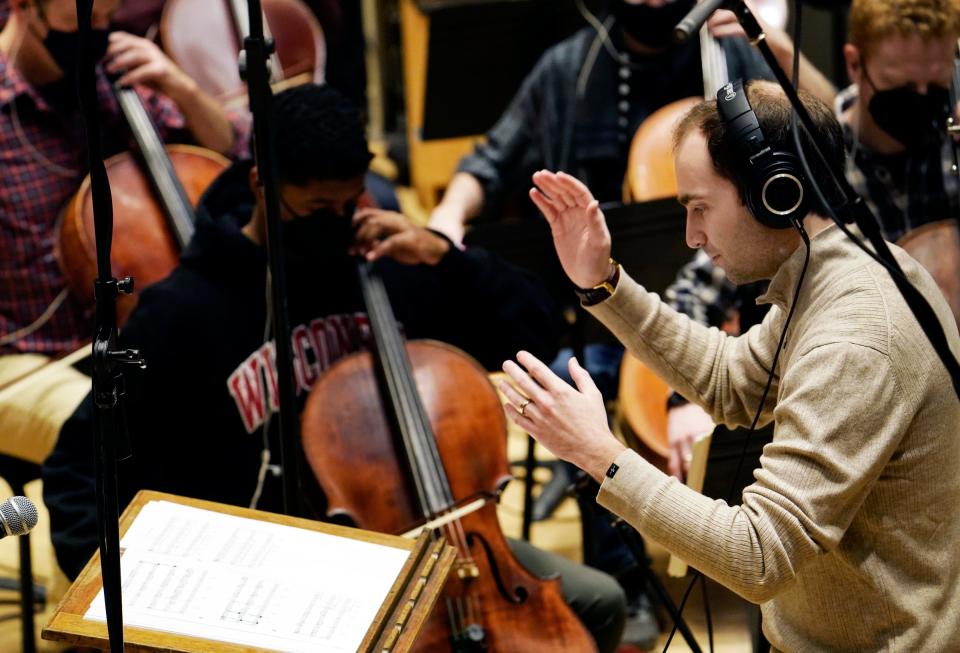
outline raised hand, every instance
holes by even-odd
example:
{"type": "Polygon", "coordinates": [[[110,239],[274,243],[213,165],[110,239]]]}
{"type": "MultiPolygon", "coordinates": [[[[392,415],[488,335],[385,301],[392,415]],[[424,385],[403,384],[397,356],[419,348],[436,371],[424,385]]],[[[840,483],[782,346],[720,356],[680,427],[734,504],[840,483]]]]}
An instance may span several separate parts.
{"type": "Polygon", "coordinates": [[[566,274],[577,287],[590,288],[604,281],[608,274],[611,245],[610,235],[598,203],[584,184],[575,178],[563,172],[539,171],[532,176],[535,187],[530,190],[530,197],[546,218],[550,225],[556,250],[561,264],[566,274]]]}

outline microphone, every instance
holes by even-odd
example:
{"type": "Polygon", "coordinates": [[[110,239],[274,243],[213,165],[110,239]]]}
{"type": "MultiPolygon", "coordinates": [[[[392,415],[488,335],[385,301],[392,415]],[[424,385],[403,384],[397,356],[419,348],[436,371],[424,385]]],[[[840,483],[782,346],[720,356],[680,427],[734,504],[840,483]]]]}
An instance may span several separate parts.
{"type": "Polygon", "coordinates": [[[690,39],[692,35],[696,34],[702,26],[715,11],[723,7],[727,0],[703,0],[697,3],[680,22],[675,26],[673,34],[675,42],[680,43],[684,43],[690,39]]]}
{"type": "Polygon", "coordinates": [[[29,533],[36,525],[38,521],[38,513],[36,508],[30,500],[23,496],[15,496],[0,504],[0,539],[9,536],[19,536],[29,533]]]}

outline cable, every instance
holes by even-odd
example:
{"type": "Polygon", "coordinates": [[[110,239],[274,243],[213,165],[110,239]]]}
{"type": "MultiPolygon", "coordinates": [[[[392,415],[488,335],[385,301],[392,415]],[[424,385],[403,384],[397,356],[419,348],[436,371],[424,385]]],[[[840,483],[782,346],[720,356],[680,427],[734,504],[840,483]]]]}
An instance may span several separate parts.
{"type": "MultiPolygon", "coordinates": [[[[792,320],[809,264],[811,246],[809,237],[800,218],[792,222],[802,239],[805,249],[805,259],[794,292],[790,307],[781,332],[771,365],[766,383],[750,427],[744,438],[736,469],[732,477],[726,500],[728,505],[732,502],[748,448],[766,403],[789,326],[792,320]]],[[[793,76],[793,84],[797,86],[799,79],[799,64],[801,25],[800,2],[795,6],[793,76]]],[[[695,583],[703,577],[699,570],[694,572],[678,611],[682,616],[684,605],[695,583]]],[[[802,162],[802,150],[799,146],[799,138],[796,122],[796,112],[792,114],[792,127],[802,162]]],[[[677,630],[678,625],[676,620],[662,652],[666,653],[677,630]]],[[[704,606],[707,616],[708,625],[711,623],[708,604],[704,588],[704,606]]],[[[712,627],[708,627],[708,634],[711,639],[711,651],[712,649],[712,627]]],[[[818,196],[822,196],[820,189],[816,187],[815,183],[811,183],[816,189],[818,196]]],[[[806,166],[805,172],[808,178],[812,178],[806,166]]]]}
{"type": "MultiPolygon", "coordinates": [[[[250,509],[256,509],[262,494],[265,485],[266,475],[270,469],[271,453],[269,443],[269,431],[272,415],[269,404],[265,399],[264,421],[261,428],[262,434],[263,448],[261,452],[261,461],[257,476],[257,483],[249,505],[250,509]]],[[[270,297],[271,284],[269,267],[267,266],[265,282],[265,299],[266,313],[262,339],[265,346],[270,341],[272,322],[272,303],[270,297]]],[[[261,377],[257,382],[262,382],[267,388],[267,379],[261,377]]],[[[262,374],[269,374],[266,370],[262,374]]]]}
{"type": "MultiPolygon", "coordinates": [[[[794,292],[790,307],[782,329],[770,368],[766,383],[749,430],[744,439],[737,466],[735,471],[731,478],[731,485],[727,494],[726,503],[731,503],[748,449],[749,444],[763,411],[772,383],[788,329],[794,314],[810,260],[810,239],[801,222],[797,219],[792,225],[798,230],[805,247],[805,259],[794,292]]],[[[683,601],[677,610],[681,616],[687,598],[693,586],[703,574],[696,570],[685,592],[683,601]]],[[[666,653],[669,644],[676,632],[678,626],[676,620],[663,651],[666,653]]]]}
{"type": "Polygon", "coordinates": [[[7,345],[12,343],[35,332],[45,325],[53,316],[65,300],[69,293],[69,288],[63,288],[45,309],[43,313],[32,323],[0,337],[0,345],[7,345]]]}
{"type": "MultiPolygon", "coordinates": [[[[12,121],[15,134],[20,142],[36,162],[53,174],[66,179],[74,179],[81,174],[79,170],[64,167],[50,160],[31,143],[20,121],[16,98],[10,104],[12,121]]],[[[15,61],[22,45],[25,34],[21,31],[17,36],[13,44],[9,58],[10,61],[15,61]]]]}
{"type": "Polygon", "coordinates": [[[700,577],[702,597],[706,621],[708,640],[708,644],[710,652],[713,653],[714,649],[713,627],[708,596],[708,590],[705,576],[701,575],[700,577]]]}

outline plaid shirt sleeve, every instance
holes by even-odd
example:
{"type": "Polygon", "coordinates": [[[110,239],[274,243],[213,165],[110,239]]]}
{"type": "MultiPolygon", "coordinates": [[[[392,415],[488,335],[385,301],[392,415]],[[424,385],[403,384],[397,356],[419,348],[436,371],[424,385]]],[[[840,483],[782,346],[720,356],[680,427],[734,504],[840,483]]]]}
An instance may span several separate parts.
{"type": "Polygon", "coordinates": [[[722,269],[716,267],[707,255],[701,250],[680,270],[674,282],[665,292],[665,298],[668,304],[677,311],[687,315],[697,322],[705,325],[719,327],[731,317],[736,303],[736,286],[728,280],[722,269]]]}
{"type": "MultiPolygon", "coordinates": [[[[137,86],[137,91],[148,113],[156,126],[161,139],[164,143],[195,142],[196,140],[187,128],[184,115],[173,101],[168,97],[142,86],[137,86]]],[[[251,125],[251,118],[249,112],[245,111],[227,111],[227,117],[230,122],[234,138],[233,146],[227,156],[235,161],[245,157],[249,154],[248,150],[251,125]]]]}

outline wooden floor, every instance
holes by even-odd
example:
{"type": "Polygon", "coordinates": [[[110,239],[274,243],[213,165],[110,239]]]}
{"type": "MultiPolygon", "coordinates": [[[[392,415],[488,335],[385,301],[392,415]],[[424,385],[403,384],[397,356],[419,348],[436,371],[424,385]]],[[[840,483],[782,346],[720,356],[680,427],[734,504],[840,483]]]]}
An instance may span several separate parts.
{"type": "MultiPolygon", "coordinates": [[[[37,615],[38,652],[65,651],[63,646],[38,639],[40,626],[51,614],[56,598],[65,590],[65,579],[56,567],[49,538],[49,522],[42,502],[40,480],[27,485],[27,494],[40,509],[40,522],[31,535],[35,577],[53,595],[45,611],[37,615]]],[[[713,582],[707,582],[714,630],[714,652],[741,653],[750,650],[748,632],[748,604],[713,582]]],[[[552,519],[534,525],[531,537],[534,544],[579,561],[581,549],[578,511],[574,500],[567,500],[556,512],[552,519]]],[[[519,536],[522,522],[522,482],[513,482],[507,489],[501,505],[500,516],[505,531],[508,535],[519,536]]],[[[21,650],[19,605],[0,605],[0,653],[12,653],[21,650]]],[[[699,588],[695,588],[684,614],[704,651],[708,650],[704,615],[699,588]]],[[[15,577],[17,570],[17,538],[0,539],[0,577],[15,577]]],[[[667,554],[654,546],[651,550],[655,567],[670,592],[678,602],[689,580],[665,578],[667,554]]],[[[510,460],[522,460],[525,454],[526,435],[512,430],[509,439],[510,460]]],[[[678,653],[690,650],[678,635],[668,650],[678,653]]],[[[0,480],[0,497],[8,497],[11,493],[5,483],[0,480]]],[[[17,599],[13,592],[0,592],[0,599],[17,599]]],[[[667,636],[664,632],[655,650],[661,651],[667,636]]],[[[523,468],[517,468],[514,473],[521,474],[523,468]]]]}

